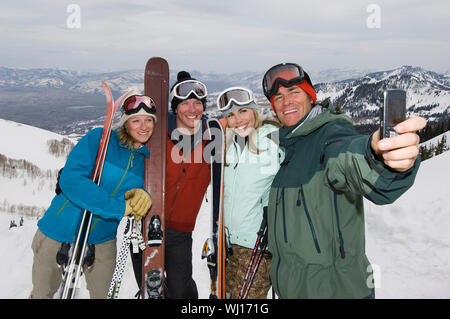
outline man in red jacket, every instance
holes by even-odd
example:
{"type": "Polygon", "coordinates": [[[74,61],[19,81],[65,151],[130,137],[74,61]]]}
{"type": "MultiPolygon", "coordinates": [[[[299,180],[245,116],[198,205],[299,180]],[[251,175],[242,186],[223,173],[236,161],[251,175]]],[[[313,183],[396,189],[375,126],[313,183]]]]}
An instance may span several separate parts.
{"type": "Polygon", "coordinates": [[[166,281],[165,294],[166,298],[172,298],[194,299],[199,297],[195,282],[192,277],[192,232],[195,226],[195,222],[207,188],[210,182],[210,165],[202,159],[206,141],[202,138],[206,126],[203,114],[206,103],[207,90],[204,84],[192,78],[188,72],[180,71],[177,77],[177,81],[171,89],[171,107],[174,114],[169,114],[169,133],[167,147],[167,157],[165,195],[165,261],[166,281]]]}

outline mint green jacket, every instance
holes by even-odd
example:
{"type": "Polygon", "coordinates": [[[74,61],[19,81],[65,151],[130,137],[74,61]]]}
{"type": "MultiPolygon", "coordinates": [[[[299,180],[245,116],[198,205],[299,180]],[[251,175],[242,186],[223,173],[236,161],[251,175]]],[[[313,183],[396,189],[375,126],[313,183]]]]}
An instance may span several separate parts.
{"type": "Polygon", "coordinates": [[[365,252],[365,232],[363,196],[377,204],[388,204],[393,202],[413,184],[419,165],[419,158],[412,169],[402,173],[392,171],[374,157],[370,147],[371,136],[357,134],[348,116],[332,114],[328,108],[319,105],[315,107],[297,125],[280,129],[280,146],[285,152],[285,159],[274,179],[270,192],[268,215],[269,248],[273,256],[270,273],[272,283],[278,296],[282,298],[363,298],[370,295],[371,277],[370,264],[365,252]]]}
{"type": "Polygon", "coordinates": [[[263,213],[263,207],[268,205],[269,192],[272,181],[279,168],[283,156],[279,154],[278,139],[278,127],[267,124],[258,129],[256,136],[256,146],[261,151],[258,155],[249,150],[248,143],[242,150],[234,139],[232,143],[228,148],[226,154],[226,165],[224,169],[224,212],[225,226],[227,227],[231,243],[249,248],[253,248],[257,237],[257,233],[261,224],[263,213]]]}

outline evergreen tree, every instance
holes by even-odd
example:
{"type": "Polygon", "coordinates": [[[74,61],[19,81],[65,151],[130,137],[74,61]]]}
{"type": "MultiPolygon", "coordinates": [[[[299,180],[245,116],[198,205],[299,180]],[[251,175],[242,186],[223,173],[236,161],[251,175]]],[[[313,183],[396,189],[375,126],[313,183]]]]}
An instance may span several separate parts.
{"type": "Polygon", "coordinates": [[[341,103],[340,102],[336,102],[335,113],[336,114],[342,114],[343,112],[341,107],[341,103]]]}
{"type": "Polygon", "coordinates": [[[446,140],[446,135],[443,135],[441,139],[437,145],[434,151],[434,155],[438,155],[441,154],[446,151],[450,149],[449,148],[447,145],[446,140]]]}

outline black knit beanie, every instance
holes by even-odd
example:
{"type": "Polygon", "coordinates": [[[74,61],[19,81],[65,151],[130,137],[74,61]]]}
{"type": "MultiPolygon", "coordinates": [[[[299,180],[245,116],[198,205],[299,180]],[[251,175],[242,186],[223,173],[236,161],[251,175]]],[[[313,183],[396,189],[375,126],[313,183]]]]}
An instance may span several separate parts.
{"type": "MultiPolygon", "coordinates": [[[[172,92],[173,88],[178,84],[185,81],[190,80],[195,80],[197,79],[191,77],[190,73],[186,71],[180,71],[177,75],[177,82],[172,86],[170,91],[172,92]]],[[[179,99],[174,96],[171,101],[171,106],[173,113],[176,113],[176,109],[179,103],[180,103],[184,100],[179,99]]],[[[206,97],[202,99],[199,99],[202,103],[203,105],[203,110],[205,110],[206,101],[206,97]]],[[[188,96],[188,100],[190,98],[194,98],[198,99],[195,95],[194,93],[190,93],[192,94],[188,96]]]]}

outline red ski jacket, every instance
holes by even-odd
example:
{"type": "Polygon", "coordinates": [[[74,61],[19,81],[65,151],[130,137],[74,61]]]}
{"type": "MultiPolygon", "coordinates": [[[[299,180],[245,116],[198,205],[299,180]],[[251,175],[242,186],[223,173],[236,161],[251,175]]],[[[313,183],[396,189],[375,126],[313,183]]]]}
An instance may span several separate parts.
{"type": "Polygon", "coordinates": [[[165,226],[172,229],[183,232],[192,232],[195,226],[195,222],[199,211],[207,188],[210,182],[210,166],[203,158],[203,152],[206,141],[202,140],[190,152],[184,153],[168,138],[167,144],[165,195],[165,226]]]}

